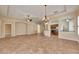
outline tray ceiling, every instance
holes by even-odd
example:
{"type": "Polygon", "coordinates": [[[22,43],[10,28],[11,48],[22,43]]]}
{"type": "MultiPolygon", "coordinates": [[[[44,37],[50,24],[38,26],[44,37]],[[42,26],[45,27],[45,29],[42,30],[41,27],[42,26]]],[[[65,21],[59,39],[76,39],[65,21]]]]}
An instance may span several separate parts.
{"type": "MultiPolygon", "coordinates": [[[[3,16],[16,17],[14,18],[24,19],[27,15],[31,15],[31,17],[33,17],[37,19],[37,18],[40,19],[43,17],[44,17],[45,13],[45,12],[44,8],[45,10],[44,5],[9,5],[9,9],[7,5],[0,5],[0,15],[3,16]]],[[[47,8],[47,13],[48,17],[50,15],[52,15],[56,12],[60,12],[64,10],[64,5],[48,5],[47,8]]],[[[77,9],[79,7],[76,5],[68,5],[66,6],[67,12],[71,12],[77,9]]]]}

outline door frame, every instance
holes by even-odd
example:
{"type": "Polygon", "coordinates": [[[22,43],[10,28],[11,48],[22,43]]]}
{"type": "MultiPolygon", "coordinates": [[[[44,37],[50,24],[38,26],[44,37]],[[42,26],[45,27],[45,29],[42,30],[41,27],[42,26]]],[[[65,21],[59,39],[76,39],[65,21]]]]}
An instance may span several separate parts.
{"type": "Polygon", "coordinates": [[[6,30],[5,27],[6,24],[10,24],[11,26],[11,37],[12,35],[12,24],[10,23],[5,23],[4,26],[4,37],[6,37],[5,34],[6,34],[5,31],[6,30]]]}
{"type": "Polygon", "coordinates": [[[59,23],[51,23],[50,26],[50,34],[52,37],[51,32],[51,25],[58,24],[58,37],[59,35],[59,23]]]}

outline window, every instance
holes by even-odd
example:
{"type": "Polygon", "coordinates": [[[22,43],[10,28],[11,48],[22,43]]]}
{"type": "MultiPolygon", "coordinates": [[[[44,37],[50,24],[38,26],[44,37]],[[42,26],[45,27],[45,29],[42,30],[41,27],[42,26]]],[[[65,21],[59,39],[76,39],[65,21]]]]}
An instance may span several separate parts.
{"type": "Polygon", "coordinates": [[[74,31],[73,24],[73,22],[71,20],[69,23],[69,31],[72,32],[74,31]]]}

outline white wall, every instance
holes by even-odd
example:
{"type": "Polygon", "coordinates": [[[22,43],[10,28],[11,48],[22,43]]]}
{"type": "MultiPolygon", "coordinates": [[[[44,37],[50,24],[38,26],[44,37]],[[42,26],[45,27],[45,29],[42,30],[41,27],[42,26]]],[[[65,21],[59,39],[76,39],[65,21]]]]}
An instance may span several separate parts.
{"type": "Polygon", "coordinates": [[[79,41],[79,39],[78,35],[73,32],[60,32],[59,34],[59,38],[70,40],[77,41],[79,41]]]}
{"type": "Polygon", "coordinates": [[[2,38],[5,37],[5,32],[6,28],[5,30],[5,24],[11,24],[11,36],[15,36],[15,23],[13,19],[2,18],[2,38]]]}
{"type": "Polygon", "coordinates": [[[7,15],[7,5],[2,6],[4,5],[0,5],[0,15],[5,16],[7,15]]]}
{"type": "Polygon", "coordinates": [[[37,24],[36,24],[32,22],[25,23],[21,22],[16,22],[15,25],[15,31],[16,35],[23,35],[28,34],[26,35],[31,34],[36,34],[37,32],[37,24]]]}
{"type": "Polygon", "coordinates": [[[5,17],[0,17],[1,21],[1,30],[2,34],[1,32],[1,38],[5,37],[5,24],[11,24],[11,36],[15,36],[15,21],[16,19],[9,18],[5,17]]]}
{"type": "Polygon", "coordinates": [[[16,22],[15,25],[15,34],[18,35],[22,35],[26,34],[26,23],[16,22]]]}
{"type": "Polygon", "coordinates": [[[26,35],[31,34],[36,34],[37,32],[37,28],[38,30],[37,24],[36,24],[32,22],[28,23],[23,20],[19,20],[12,18],[4,17],[0,17],[0,38],[1,38],[5,37],[5,24],[11,24],[11,36],[22,35],[28,34],[26,35]]]}
{"type": "Polygon", "coordinates": [[[37,32],[37,24],[36,24],[32,22],[28,22],[27,24],[27,28],[26,31],[27,29],[27,34],[36,34],[37,32]]]}

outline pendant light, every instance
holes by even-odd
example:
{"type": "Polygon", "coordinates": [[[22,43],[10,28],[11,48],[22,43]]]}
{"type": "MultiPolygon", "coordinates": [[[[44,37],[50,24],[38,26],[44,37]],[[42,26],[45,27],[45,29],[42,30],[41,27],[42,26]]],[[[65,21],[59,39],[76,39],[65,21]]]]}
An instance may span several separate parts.
{"type": "Polygon", "coordinates": [[[48,22],[47,14],[46,13],[46,9],[47,5],[43,5],[45,6],[45,14],[43,22],[46,23],[48,22]]]}
{"type": "MultiPolygon", "coordinates": [[[[66,18],[66,22],[70,22],[68,21],[72,20],[71,16],[67,15],[66,18]]],[[[67,14],[67,8],[68,7],[64,6],[66,12],[67,14]]]]}

